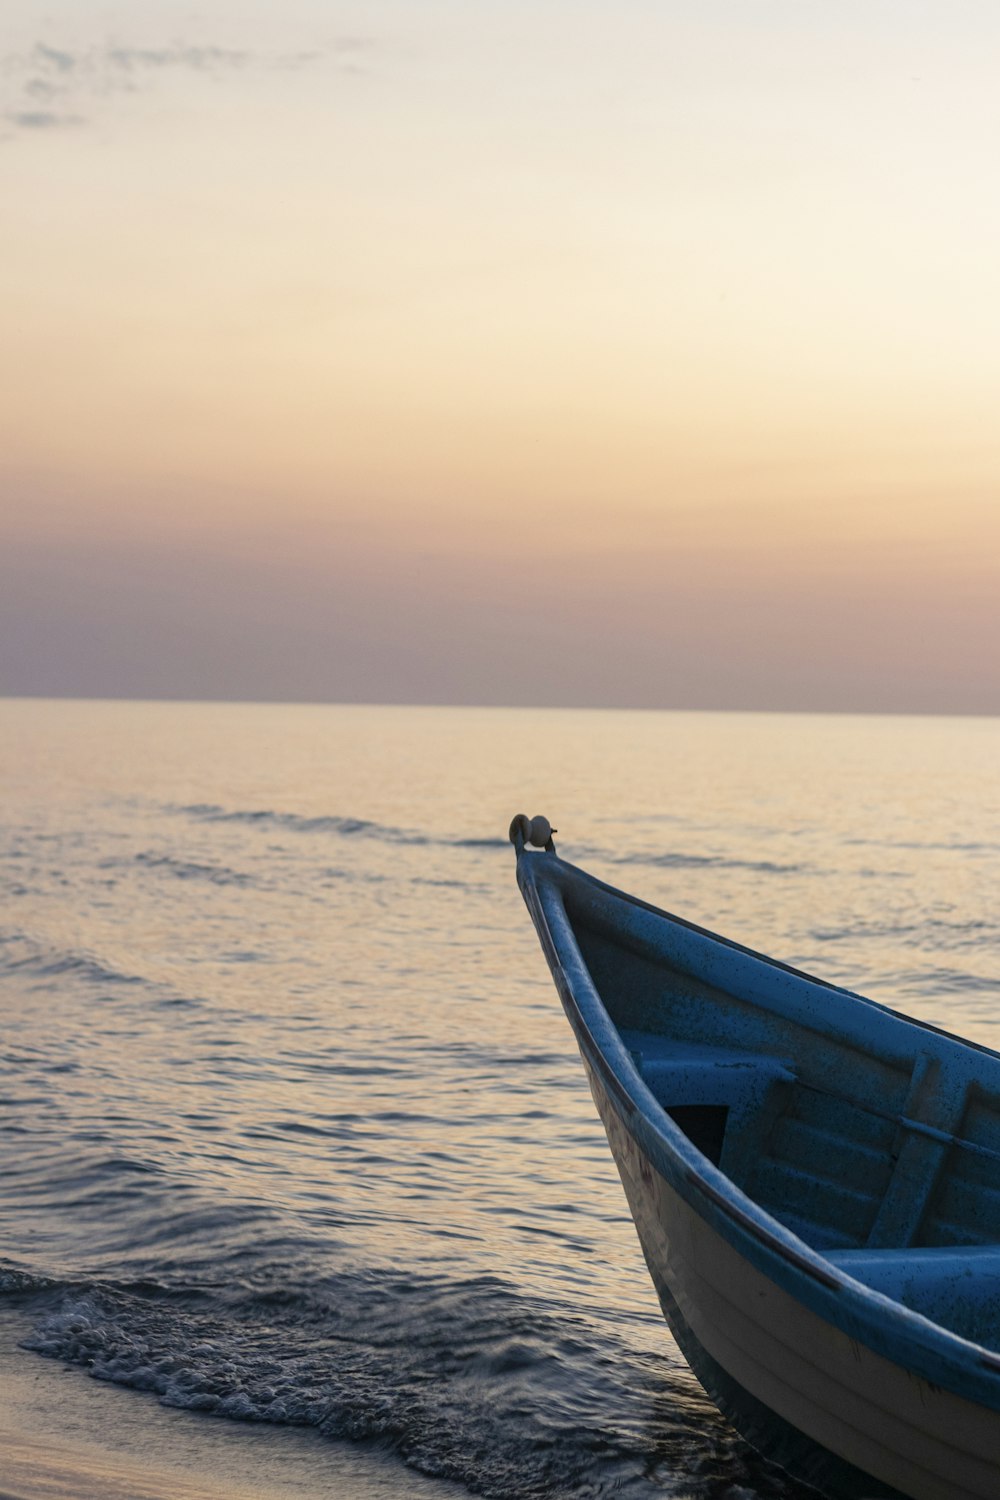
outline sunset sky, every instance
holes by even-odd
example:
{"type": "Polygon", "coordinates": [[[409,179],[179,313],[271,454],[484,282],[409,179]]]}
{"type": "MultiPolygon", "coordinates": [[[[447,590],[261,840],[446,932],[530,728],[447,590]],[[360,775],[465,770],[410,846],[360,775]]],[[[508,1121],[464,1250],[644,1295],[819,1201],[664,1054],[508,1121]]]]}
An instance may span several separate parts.
{"type": "Polygon", "coordinates": [[[655,0],[283,0],[195,3],[6,0],[0,66],[0,693],[1000,713],[1000,9],[993,0],[655,0]]]}

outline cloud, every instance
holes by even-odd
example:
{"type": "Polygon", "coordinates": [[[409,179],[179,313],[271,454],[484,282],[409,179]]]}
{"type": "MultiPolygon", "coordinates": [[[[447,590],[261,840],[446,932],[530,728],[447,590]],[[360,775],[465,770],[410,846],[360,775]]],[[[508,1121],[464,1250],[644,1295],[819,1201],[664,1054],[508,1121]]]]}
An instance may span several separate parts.
{"type": "MultiPolygon", "coordinates": [[[[0,57],[0,71],[12,96],[0,103],[0,116],[16,133],[83,125],[101,102],[116,94],[131,93],[154,87],[158,78],[171,73],[189,72],[213,79],[248,70],[294,70],[321,61],[326,54],[317,50],[282,53],[259,52],[216,45],[199,45],[177,41],[159,47],[133,46],[116,43],[75,50],[39,40],[28,51],[0,57]]],[[[335,62],[342,67],[367,45],[363,37],[345,37],[329,50],[335,62]]]]}
{"type": "Polygon", "coordinates": [[[77,61],[73,54],[58,50],[43,43],[37,43],[34,49],[34,55],[38,63],[42,66],[50,66],[62,73],[72,72],[75,68],[77,61]]]}
{"type": "Polygon", "coordinates": [[[43,130],[76,126],[86,123],[82,116],[45,110],[23,110],[8,113],[4,118],[18,129],[29,130],[43,130]]]}
{"type": "Polygon", "coordinates": [[[24,85],[23,92],[34,99],[43,100],[51,99],[60,92],[59,86],[44,78],[33,77],[24,85]]]}
{"type": "Polygon", "coordinates": [[[140,73],[145,70],[159,70],[171,68],[185,68],[200,72],[214,72],[226,69],[240,68],[258,59],[250,52],[211,46],[174,45],[166,48],[153,49],[147,48],[109,47],[103,55],[109,68],[121,70],[129,74],[140,73]]]}

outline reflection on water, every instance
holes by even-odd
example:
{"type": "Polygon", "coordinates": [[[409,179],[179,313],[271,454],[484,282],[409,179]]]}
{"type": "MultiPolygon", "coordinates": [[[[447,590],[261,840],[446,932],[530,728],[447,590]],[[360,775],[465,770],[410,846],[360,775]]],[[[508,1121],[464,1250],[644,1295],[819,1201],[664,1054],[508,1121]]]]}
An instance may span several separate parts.
{"type": "Polygon", "coordinates": [[[759,948],[993,1046],[998,1045],[1000,813],[998,721],[503,711],[2,702],[0,706],[0,1109],[7,1165],[0,1188],[0,1284],[32,1314],[32,1346],[175,1404],[227,1417],[306,1424],[332,1436],[378,1440],[412,1465],[494,1495],[801,1495],[763,1467],[705,1403],[663,1326],[581,1069],[516,888],[505,830],[514,810],[550,814],[561,851],[610,881],[759,948]]]}

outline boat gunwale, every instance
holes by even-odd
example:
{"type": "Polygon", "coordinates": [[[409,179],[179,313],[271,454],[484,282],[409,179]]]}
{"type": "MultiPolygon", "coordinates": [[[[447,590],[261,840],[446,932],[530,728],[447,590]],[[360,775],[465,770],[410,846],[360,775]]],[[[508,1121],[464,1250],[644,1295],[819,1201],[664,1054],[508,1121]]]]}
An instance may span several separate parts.
{"type": "Polygon", "coordinates": [[[956,1046],[1000,1059],[999,1053],[808,974],[615,888],[564,860],[552,850],[540,854],[517,848],[517,878],[569,1019],[585,1058],[598,1071],[629,1134],[668,1183],[742,1255],[806,1306],[873,1351],[939,1387],[992,1408],[1000,1408],[1000,1353],[958,1334],[857,1279],[785,1227],[703,1155],[671,1119],[644,1082],[596,988],[581,953],[564,902],[564,888],[580,883],[717,945],[883,1013],[887,1020],[931,1032],[956,1046]]]}

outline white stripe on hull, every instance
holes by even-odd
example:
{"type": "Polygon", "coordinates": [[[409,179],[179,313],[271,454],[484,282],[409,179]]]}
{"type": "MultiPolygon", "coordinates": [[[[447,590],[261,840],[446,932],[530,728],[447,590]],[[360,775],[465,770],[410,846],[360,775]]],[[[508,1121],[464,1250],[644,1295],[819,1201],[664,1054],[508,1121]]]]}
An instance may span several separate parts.
{"type": "Polygon", "coordinates": [[[932,1385],[867,1348],[814,1313],[747,1262],[690,1207],[651,1166],[611,1105],[598,1079],[591,1075],[591,1083],[651,1271],[670,1291],[690,1329],[705,1351],[733,1380],[794,1428],[851,1464],[916,1500],[997,1500],[1000,1495],[1000,1413],[932,1385]]]}

